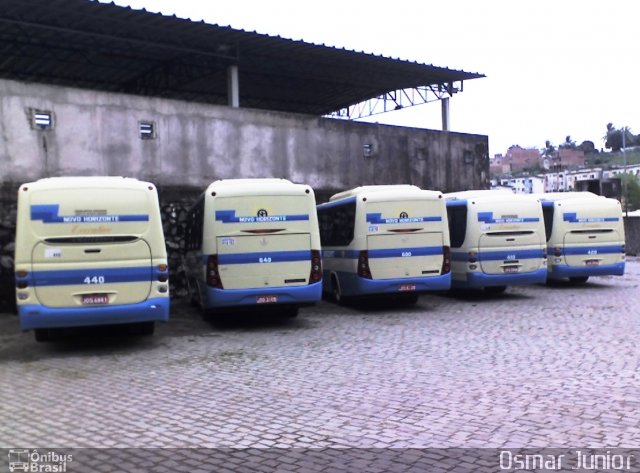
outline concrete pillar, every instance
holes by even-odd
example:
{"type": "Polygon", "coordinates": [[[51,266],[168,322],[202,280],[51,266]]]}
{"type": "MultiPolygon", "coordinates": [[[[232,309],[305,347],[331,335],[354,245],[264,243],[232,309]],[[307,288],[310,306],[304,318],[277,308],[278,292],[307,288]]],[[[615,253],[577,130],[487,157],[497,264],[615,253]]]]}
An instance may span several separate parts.
{"type": "Polygon", "coordinates": [[[239,108],[239,80],[238,65],[230,65],[227,69],[227,86],[228,106],[235,108],[239,108]]]}
{"type": "Polygon", "coordinates": [[[445,131],[449,131],[450,126],[449,119],[449,98],[444,98],[442,99],[441,99],[442,121],[442,130],[445,131]]]}

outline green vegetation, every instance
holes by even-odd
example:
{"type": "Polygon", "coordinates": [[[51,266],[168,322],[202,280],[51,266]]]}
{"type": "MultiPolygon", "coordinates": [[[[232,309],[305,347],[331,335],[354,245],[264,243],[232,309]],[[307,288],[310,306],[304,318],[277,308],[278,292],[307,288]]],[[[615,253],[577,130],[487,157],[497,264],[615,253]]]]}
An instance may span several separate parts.
{"type": "MultiPolygon", "coordinates": [[[[614,152],[591,153],[585,156],[585,165],[593,167],[603,167],[622,166],[624,163],[624,155],[622,151],[618,151],[614,152]]],[[[640,148],[635,148],[631,149],[625,149],[627,165],[640,164],[640,148]]]]}
{"type": "Polygon", "coordinates": [[[632,211],[640,209],[640,182],[637,177],[629,174],[625,174],[623,178],[623,183],[625,183],[627,188],[626,190],[627,202],[627,210],[632,211]]]}

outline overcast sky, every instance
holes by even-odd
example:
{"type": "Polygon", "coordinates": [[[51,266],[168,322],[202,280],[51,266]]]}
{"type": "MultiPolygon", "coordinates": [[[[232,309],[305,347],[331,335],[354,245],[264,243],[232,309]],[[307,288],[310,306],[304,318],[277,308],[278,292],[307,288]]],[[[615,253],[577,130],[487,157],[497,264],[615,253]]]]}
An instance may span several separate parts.
{"type": "MultiPolygon", "coordinates": [[[[312,1],[294,0],[116,0],[115,3],[246,30],[456,69],[482,73],[488,77],[464,82],[464,91],[450,100],[450,126],[452,131],[489,135],[490,155],[505,152],[510,145],[541,148],[547,139],[557,146],[569,135],[578,144],[587,139],[602,149],[607,122],[612,122],[616,127],[629,126],[634,133],[640,133],[640,0],[489,0],[421,1],[335,0],[312,1]]],[[[435,102],[373,117],[369,121],[435,129],[441,129],[440,104],[435,102]]]]}

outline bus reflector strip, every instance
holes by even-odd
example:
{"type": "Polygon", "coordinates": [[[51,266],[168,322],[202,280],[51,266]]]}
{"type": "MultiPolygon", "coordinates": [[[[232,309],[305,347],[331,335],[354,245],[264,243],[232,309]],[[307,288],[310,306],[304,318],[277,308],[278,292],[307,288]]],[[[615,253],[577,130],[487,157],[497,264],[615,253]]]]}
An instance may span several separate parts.
{"type": "Polygon", "coordinates": [[[301,261],[309,261],[311,258],[311,250],[302,250],[298,251],[263,252],[224,254],[218,255],[218,261],[219,265],[238,264],[274,263],[301,261]]]}

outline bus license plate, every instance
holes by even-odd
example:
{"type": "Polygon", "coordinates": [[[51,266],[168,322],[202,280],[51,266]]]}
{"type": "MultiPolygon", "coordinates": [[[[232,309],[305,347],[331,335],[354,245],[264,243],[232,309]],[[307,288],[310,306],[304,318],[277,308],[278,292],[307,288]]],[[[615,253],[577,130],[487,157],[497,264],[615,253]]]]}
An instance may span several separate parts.
{"type": "Polygon", "coordinates": [[[509,267],[505,267],[504,270],[505,273],[517,273],[519,270],[519,268],[514,266],[507,266],[509,267]]]}
{"type": "Polygon", "coordinates": [[[593,259],[589,259],[591,260],[586,260],[586,262],[585,262],[587,266],[598,266],[599,264],[599,260],[593,259]]]}
{"type": "Polygon", "coordinates": [[[256,303],[258,304],[271,303],[276,303],[277,301],[277,296],[273,295],[267,295],[263,296],[257,296],[256,299],[256,303]]]}
{"type": "Polygon", "coordinates": [[[83,305],[104,305],[109,303],[109,299],[107,294],[89,294],[82,296],[81,301],[83,305]]]}
{"type": "Polygon", "coordinates": [[[399,287],[399,291],[403,292],[406,291],[415,291],[416,289],[416,285],[412,284],[404,284],[399,287]]]}

